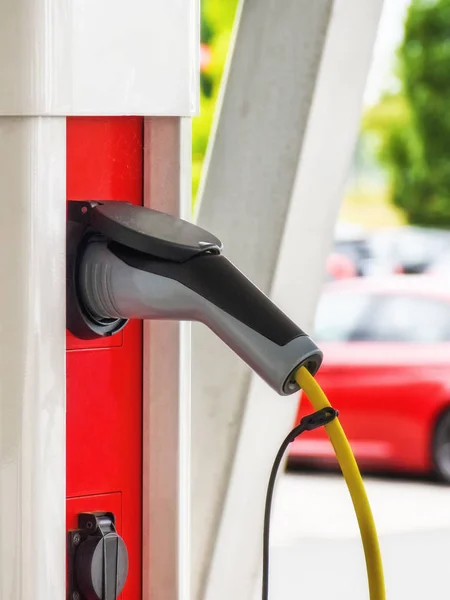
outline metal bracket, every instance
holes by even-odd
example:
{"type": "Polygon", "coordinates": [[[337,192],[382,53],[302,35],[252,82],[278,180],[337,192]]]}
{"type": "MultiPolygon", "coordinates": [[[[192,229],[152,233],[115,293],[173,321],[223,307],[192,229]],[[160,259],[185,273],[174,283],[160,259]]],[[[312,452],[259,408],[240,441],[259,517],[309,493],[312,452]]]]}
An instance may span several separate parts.
{"type": "Polygon", "coordinates": [[[98,203],[92,202],[75,202],[69,201],[68,206],[67,239],[66,299],[66,318],[68,330],[77,338],[87,340],[110,336],[120,331],[128,323],[127,319],[117,318],[99,319],[87,312],[80,299],[80,292],[78,284],[78,273],[79,265],[85,246],[95,237],[103,237],[90,227],[90,215],[93,209],[98,203]]]}

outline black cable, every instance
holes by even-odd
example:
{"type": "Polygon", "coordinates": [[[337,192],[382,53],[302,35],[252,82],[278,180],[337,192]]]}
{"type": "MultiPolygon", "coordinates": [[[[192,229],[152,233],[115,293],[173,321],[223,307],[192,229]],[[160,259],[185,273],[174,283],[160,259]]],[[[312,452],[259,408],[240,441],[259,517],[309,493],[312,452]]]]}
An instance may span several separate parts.
{"type": "Polygon", "coordinates": [[[289,444],[305,431],[309,431],[325,425],[329,423],[338,416],[338,411],[331,407],[327,407],[303,418],[298,426],[291,431],[282,443],[274,461],[270,475],[267,489],[265,505],[263,536],[263,563],[262,586],[262,600],[268,600],[269,594],[269,549],[271,509],[275,482],[279,467],[284,454],[289,444]]]}

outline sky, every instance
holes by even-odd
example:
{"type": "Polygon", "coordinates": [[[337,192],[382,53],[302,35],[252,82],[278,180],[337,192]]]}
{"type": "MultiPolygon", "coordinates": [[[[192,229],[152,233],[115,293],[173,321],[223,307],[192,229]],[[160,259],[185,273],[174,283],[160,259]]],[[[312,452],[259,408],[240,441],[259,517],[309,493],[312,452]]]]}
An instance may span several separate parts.
{"type": "Polygon", "coordinates": [[[406,12],[411,0],[384,0],[384,5],[374,50],[372,66],[369,73],[364,98],[365,105],[372,105],[376,103],[384,90],[395,88],[395,78],[393,75],[393,71],[395,64],[395,52],[403,37],[403,24],[406,12]]]}

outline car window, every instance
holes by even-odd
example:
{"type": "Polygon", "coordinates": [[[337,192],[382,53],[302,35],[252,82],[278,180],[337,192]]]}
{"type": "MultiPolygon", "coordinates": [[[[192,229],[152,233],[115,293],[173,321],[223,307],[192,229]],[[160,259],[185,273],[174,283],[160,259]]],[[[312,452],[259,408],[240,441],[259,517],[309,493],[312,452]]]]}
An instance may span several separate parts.
{"type": "Polygon", "coordinates": [[[334,245],[334,249],[336,253],[343,254],[355,260],[364,260],[370,258],[370,251],[368,245],[365,241],[358,241],[356,240],[351,242],[349,241],[337,241],[334,245]]]}
{"type": "Polygon", "coordinates": [[[436,343],[450,341],[450,304],[436,300],[426,298],[398,295],[400,296],[380,296],[370,326],[370,337],[373,341],[396,342],[429,343],[436,343]]]}
{"type": "Polygon", "coordinates": [[[314,337],[319,342],[351,342],[361,341],[431,343],[450,342],[450,303],[414,296],[340,292],[330,292],[324,294],[320,300],[316,314],[314,328],[314,337]]]}
{"type": "Polygon", "coordinates": [[[367,294],[358,294],[346,292],[330,292],[322,295],[316,312],[314,328],[314,338],[319,342],[342,342],[352,340],[358,331],[361,333],[370,326],[371,306],[374,302],[374,298],[367,294]]]}

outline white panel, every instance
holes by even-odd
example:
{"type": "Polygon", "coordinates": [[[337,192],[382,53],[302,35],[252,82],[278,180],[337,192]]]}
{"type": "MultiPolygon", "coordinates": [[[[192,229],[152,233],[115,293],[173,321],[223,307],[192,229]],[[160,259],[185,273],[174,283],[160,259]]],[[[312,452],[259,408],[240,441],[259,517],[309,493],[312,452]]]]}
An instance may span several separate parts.
{"type": "Polygon", "coordinates": [[[125,3],[121,0],[6,0],[0,4],[0,80],[3,84],[0,99],[0,115],[192,115],[198,110],[199,48],[199,27],[198,0],[129,0],[125,3]]]}
{"type": "MultiPolygon", "coordinates": [[[[144,384],[143,531],[143,598],[151,600],[187,600],[189,596],[189,529],[190,411],[190,324],[164,321],[145,321],[144,326],[144,384]]],[[[149,118],[145,120],[144,137],[144,205],[189,219],[191,211],[191,119],[149,118]]]]}
{"type": "Polygon", "coordinates": [[[38,600],[61,599],[65,597],[65,248],[65,118],[0,118],[0,237],[1,243],[0,264],[1,293],[0,298],[0,600],[38,600]]]}
{"type": "Polygon", "coordinates": [[[73,91],[71,113],[99,114],[189,115],[197,111],[198,85],[198,40],[196,36],[198,29],[196,0],[126,0],[73,0],[73,91]]]}

